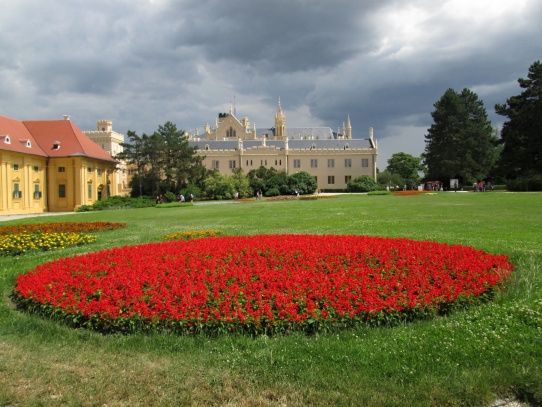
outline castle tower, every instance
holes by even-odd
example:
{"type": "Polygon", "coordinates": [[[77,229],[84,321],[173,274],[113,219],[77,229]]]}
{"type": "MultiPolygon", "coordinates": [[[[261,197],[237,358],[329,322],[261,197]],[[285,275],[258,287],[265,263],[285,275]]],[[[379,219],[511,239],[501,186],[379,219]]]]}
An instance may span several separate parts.
{"type": "Polygon", "coordinates": [[[352,129],[349,115],[348,114],[347,122],[344,134],[346,139],[352,139],[352,129]]]}
{"type": "Polygon", "coordinates": [[[275,138],[278,139],[284,139],[286,136],[286,120],[285,116],[282,111],[280,102],[280,98],[279,96],[278,106],[278,110],[276,114],[275,115],[275,138]]]}
{"type": "Polygon", "coordinates": [[[99,120],[97,123],[98,131],[105,132],[111,132],[112,130],[112,121],[110,120],[99,120]]]}

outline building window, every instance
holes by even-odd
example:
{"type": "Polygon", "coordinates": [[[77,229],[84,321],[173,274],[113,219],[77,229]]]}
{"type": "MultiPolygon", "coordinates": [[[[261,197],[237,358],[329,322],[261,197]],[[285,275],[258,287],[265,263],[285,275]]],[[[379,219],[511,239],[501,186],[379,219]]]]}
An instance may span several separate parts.
{"type": "Polygon", "coordinates": [[[90,173],[92,172],[92,168],[91,167],[87,167],[87,172],[90,173]]]}
{"type": "Polygon", "coordinates": [[[19,169],[19,165],[18,164],[14,164],[13,166],[13,170],[16,171],[20,170],[19,169]]]}
{"type": "Polygon", "coordinates": [[[347,183],[353,178],[349,175],[346,175],[344,179],[345,179],[345,184],[349,184],[347,183]]]}
{"type": "Polygon", "coordinates": [[[87,186],[87,194],[89,199],[92,199],[92,185],[90,182],[87,186]]]}
{"type": "Polygon", "coordinates": [[[301,167],[300,160],[301,159],[294,159],[293,162],[293,167],[295,168],[299,168],[301,167]]]}
{"type": "Polygon", "coordinates": [[[235,169],[236,167],[236,161],[234,160],[229,160],[229,168],[231,169],[235,169]]]}
{"type": "Polygon", "coordinates": [[[318,166],[318,160],[316,159],[311,159],[311,168],[317,168],[318,166]]]}
{"type": "Polygon", "coordinates": [[[278,160],[275,160],[275,166],[279,165],[278,164],[278,160]]]}
{"type": "Polygon", "coordinates": [[[34,191],[33,195],[34,199],[40,199],[42,196],[42,194],[40,190],[39,189],[39,184],[34,184],[34,191]]]}
{"type": "Polygon", "coordinates": [[[345,167],[352,167],[352,160],[350,159],[345,159],[345,167]]]}
{"type": "Polygon", "coordinates": [[[103,169],[97,169],[97,175],[100,176],[102,175],[103,171],[103,169]]]}
{"type": "Polygon", "coordinates": [[[328,176],[328,184],[334,184],[335,182],[334,176],[328,176]]]}
{"type": "Polygon", "coordinates": [[[13,197],[14,199],[18,199],[22,198],[22,191],[19,190],[19,183],[14,183],[13,186],[13,197]]]}
{"type": "Polygon", "coordinates": [[[334,159],[328,159],[328,168],[333,168],[334,166],[334,159]]]}
{"type": "Polygon", "coordinates": [[[66,196],[66,185],[64,184],[59,184],[58,187],[58,197],[61,198],[65,198],[66,196]]]}
{"type": "Polygon", "coordinates": [[[218,170],[219,168],[219,161],[217,160],[213,160],[212,163],[212,169],[214,169],[218,170]]]}
{"type": "Polygon", "coordinates": [[[66,172],[65,167],[58,167],[58,172],[65,172],[65,170],[66,172]]]}
{"type": "Polygon", "coordinates": [[[368,167],[369,165],[369,160],[367,159],[362,159],[362,167],[368,167]]]}
{"type": "Polygon", "coordinates": [[[34,166],[33,168],[34,172],[39,172],[39,167],[38,166],[34,166]]]}

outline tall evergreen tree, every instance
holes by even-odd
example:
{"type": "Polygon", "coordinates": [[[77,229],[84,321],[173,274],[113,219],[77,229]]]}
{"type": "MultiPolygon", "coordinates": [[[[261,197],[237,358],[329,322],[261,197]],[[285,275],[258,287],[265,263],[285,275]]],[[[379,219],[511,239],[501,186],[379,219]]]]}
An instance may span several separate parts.
{"type": "Polygon", "coordinates": [[[439,180],[445,182],[451,178],[457,178],[463,184],[483,179],[487,177],[494,165],[497,157],[496,138],[493,133],[491,123],[488,119],[483,103],[474,92],[465,88],[459,93],[449,88],[435,105],[435,109],[431,114],[434,121],[425,137],[426,147],[423,156],[428,171],[427,178],[433,180],[439,180]]]}
{"type": "Polygon", "coordinates": [[[538,61],[530,66],[527,79],[522,78],[518,79],[519,86],[524,90],[520,95],[510,97],[505,104],[497,104],[495,108],[497,114],[508,117],[502,128],[500,142],[504,145],[499,162],[499,170],[507,179],[514,179],[520,177],[538,175],[542,174],[542,63],[538,61]]]}
{"type": "Polygon", "coordinates": [[[177,130],[177,126],[169,121],[162,125],[151,136],[144,134],[140,137],[134,131],[128,131],[129,142],[120,144],[125,150],[115,157],[121,159],[136,167],[136,174],[132,180],[131,186],[133,190],[137,188],[139,194],[156,195],[172,192],[177,193],[184,187],[190,183],[201,184],[206,172],[202,162],[204,158],[196,154],[196,148],[189,146],[188,141],[183,131],[177,130]]]}

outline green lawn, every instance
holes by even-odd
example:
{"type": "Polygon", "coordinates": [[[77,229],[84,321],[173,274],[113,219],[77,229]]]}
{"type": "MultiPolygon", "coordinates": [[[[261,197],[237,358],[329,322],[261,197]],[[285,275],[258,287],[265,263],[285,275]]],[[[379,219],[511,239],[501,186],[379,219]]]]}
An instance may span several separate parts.
{"type": "Polygon", "coordinates": [[[175,208],[93,212],[50,217],[39,217],[0,223],[0,227],[12,224],[69,221],[102,221],[127,222],[127,228],[99,233],[97,242],[86,246],[51,252],[33,253],[18,257],[0,257],[0,406],[139,406],[158,405],[223,406],[488,406],[497,398],[515,396],[542,403],[542,194],[476,193],[440,193],[436,195],[398,197],[392,196],[342,195],[335,199],[191,205],[175,208]],[[400,237],[470,245],[490,252],[507,254],[516,267],[514,278],[507,292],[491,303],[446,317],[389,328],[359,328],[330,334],[265,337],[222,336],[217,338],[158,335],[106,336],[84,330],[74,330],[54,322],[16,311],[8,296],[17,275],[53,258],[118,246],[158,241],[163,234],[196,229],[217,229],[236,235],[273,233],[361,234],[400,237]]]}

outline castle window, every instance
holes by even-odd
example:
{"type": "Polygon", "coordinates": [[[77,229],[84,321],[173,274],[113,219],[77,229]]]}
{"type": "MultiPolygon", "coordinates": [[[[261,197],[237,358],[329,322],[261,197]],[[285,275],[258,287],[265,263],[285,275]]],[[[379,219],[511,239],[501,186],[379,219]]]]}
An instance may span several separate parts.
{"type": "Polygon", "coordinates": [[[218,170],[219,168],[219,161],[217,160],[213,160],[212,163],[212,169],[214,169],[218,170]]]}
{"type": "Polygon", "coordinates": [[[92,167],[87,167],[87,171],[88,173],[92,173],[92,167]]]}
{"type": "Polygon", "coordinates": [[[349,144],[348,143],[344,145],[344,149],[346,150],[349,149],[349,144]]]}
{"type": "Polygon", "coordinates": [[[346,175],[345,178],[345,184],[349,184],[347,183],[353,178],[349,175],[346,175]]]}
{"type": "Polygon", "coordinates": [[[333,168],[334,166],[334,159],[328,159],[328,168],[333,168]]]}
{"type": "Polygon", "coordinates": [[[53,144],[52,148],[53,150],[57,150],[61,148],[60,147],[61,143],[58,141],[54,141],[53,144]]]}
{"type": "Polygon", "coordinates": [[[37,166],[33,166],[33,170],[34,172],[38,172],[39,171],[39,167],[37,166]]]}
{"type": "Polygon", "coordinates": [[[59,184],[58,187],[58,197],[61,198],[65,198],[66,196],[66,185],[64,184],[59,184]]]}
{"type": "Polygon", "coordinates": [[[4,135],[6,136],[0,136],[0,140],[1,140],[6,144],[11,144],[11,141],[9,135],[4,135]]]}
{"type": "Polygon", "coordinates": [[[318,166],[318,160],[316,159],[311,159],[311,168],[317,168],[318,166]]]}
{"type": "Polygon", "coordinates": [[[103,171],[103,169],[97,169],[97,175],[100,176],[102,175],[103,171]]]}
{"type": "Polygon", "coordinates": [[[13,197],[14,199],[18,199],[22,198],[22,191],[19,190],[19,183],[14,183],[13,186],[14,188],[13,193],[13,197]]]}
{"type": "Polygon", "coordinates": [[[87,186],[87,195],[89,199],[92,199],[92,183],[88,183],[87,186]]]}
{"type": "Polygon", "coordinates": [[[345,167],[351,167],[352,165],[352,163],[351,159],[345,159],[345,167]]]}
{"type": "Polygon", "coordinates": [[[33,198],[36,199],[40,199],[42,196],[42,194],[40,190],[39,189],[39,184],[34,184],[34,189],[33,198]]]}
{"type": "Polygon", "coordinates": [[[362,167],[368,167],[369,165],[369,160],[367,159],[362,159],[362,167]]]}
{"type": "Polygon", "coordinates": [[[229,168],[231,169],[235,169],[236,167],[236,161],[234,160],[230,160],[229,163],[229,168]]]}
{"type": "Polygon", "coordinates": [[[205,146],[205,150],[208,151],[209,150],[209,146],[207,143],[205,146]]]}
{"type": "Polygon", "coordinates": [[[314,144],[312,144],[310,149],[312,150],[316,149],[316,145],[314,144]]]}
{"type": "Polygon", "coordinates": [[[293,163],[294,168],[299,168],[301,167],[300,160],[301,159],[295,159],[294,158],[293,163]]]}
{"type": "Polygon", "coordinates": [[[58,167],[58,172],[66,172],[66,171],[65,167],[61,166],[63,167],[58,167]]]}
{"type": "Polygon", "coordinates": [[[13,164],[13,169],[14,171],[18,171],[19,169],[19,165],[17,164],[13,164]]]}
{"type": "Polygon", "coordinates": [[[335,182],[334,176],[328,176],[328,184],[334,184],[335,182]]]}

